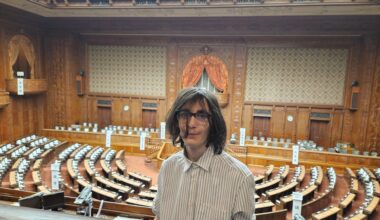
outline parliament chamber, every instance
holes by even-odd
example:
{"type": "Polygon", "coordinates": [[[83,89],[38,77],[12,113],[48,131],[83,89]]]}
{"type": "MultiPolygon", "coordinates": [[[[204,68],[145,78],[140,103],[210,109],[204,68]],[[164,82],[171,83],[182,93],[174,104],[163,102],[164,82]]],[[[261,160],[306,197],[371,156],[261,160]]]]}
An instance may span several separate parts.
{"type": "Polygon", "coordinates": [[[163,123],[179,92],[184,88],[195,86],[210,90],[216,95],[227,126],[226,152],[248,166],[255,178],[255,212],[257,220],[321,219],[380,219],[380,2],[376,0],[125,0],[0,0],[0,211],[5,219],[37,219],[41,218],[86,219],[83,215],[107,219],[155,219],[151,207],[157,192],[157,180],[162,162],[182,148],[173,145],[163,123]],[[293,216],[294,204],[300,204],[295,192],[302,196],[299,215],[293,216]]]}

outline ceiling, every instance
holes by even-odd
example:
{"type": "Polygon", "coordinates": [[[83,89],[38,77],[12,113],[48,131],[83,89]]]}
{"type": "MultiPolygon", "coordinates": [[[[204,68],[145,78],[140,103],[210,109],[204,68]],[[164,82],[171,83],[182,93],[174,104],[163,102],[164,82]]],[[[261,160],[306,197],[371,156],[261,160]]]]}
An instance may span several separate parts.
{"type": "Polygon", "coordinates": [[[325,0],[320,2],[313,0],[209,0],[156,0],[150,5],[145,3],[152,0],[55,0],[0,0],[0,3],[43,17],[50,18],[100,18],[105,17],[113,18],[122,17],[126,18],[171,17],[197,18],[202,17],[229,17],[272,16],[324,16],[337,15],[341,16],[380,15],[380,7],[379,0],[362,0],[358,1],[344,0],[325,0]]]}

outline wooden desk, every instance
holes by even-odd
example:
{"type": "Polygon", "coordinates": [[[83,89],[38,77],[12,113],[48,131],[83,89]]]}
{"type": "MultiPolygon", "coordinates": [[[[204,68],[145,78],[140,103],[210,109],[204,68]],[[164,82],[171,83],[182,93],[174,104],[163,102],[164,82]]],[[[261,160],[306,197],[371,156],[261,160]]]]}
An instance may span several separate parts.
{"type": "Polygon", "coordinates": [[[284,171],[280,176],[280,177],[282,181],[282,184],[284,180],[285,180],[289,173],[289,165],[285,165],[285,170],[284,171]]]}
{"type": "Polygon", "coordinates": [[[357,177],[355,173],[353,172],[351,168],[347,167],[345,169],[345,176],[349,179],[356,179],[357,177]]]}
{"type": "Polygon", "coordinates": [[[128,172],[128,175],[132,178],[140,181],[144,183],[145,183],[146,187],[149,187],[151,185],[152,179],[151,177],[145,176],[141,174],[134,172],[128,172]]]}
{"type": "Polygon", "coordinates": [[[125,157],[125,150],[121,150],[117,152],[116,156],[116,160],[122,160],[123,161],[125,157]]]}
{"type": "Polygon", "coordinates": [[[23,154],[22,156],[24,157],[28,157],[29,153],[30,154],[38,148],[36,147],[32,147],[32,148],[28,150],[24,153],[23,154]]]}
{"type": "Polygon", "coordinates": [[[380,197],[380,185],[378,181],[376,180],[372,180],[372,182],[374,186],[374,195],[378,197],[380,197]]]}
{"type": "Polygon", "coordinates": [[[149,207],[153,207],[153,201],[145,200],[138,198],[134,197],[132,198],[128,198],[126,201],[126,203],[133,205],[142,206],[149,207]]]}
{"type": "Polygon", "coordinates": [[[15,188],[18,187],[16,176],[16,170],[15,172],[14,170],[10,172],[10,178],[9,176],[10,180],[10,186],[11,188],[15,188]]]}
{"type": "Polygon", "coordinates": [[[18,158],[14,164],[12,165],[11,170],[12,171],[17,171],[19,166],[21,163],[23,159],[24,158],[18,158]]]}
{"type": "Polygon", "coordinates": [[[367,220],[368,216],[362,213],[357,213],[357,214],[351,217],[350,220],[367,220]]]}
{"type": "Polygon", "coordinates": [[[257,213],[256,216],[256,220],[284,220],[286,219],[287,211],[286,209],[281,209],[283,210],[278,210],[270,212],[261,213],[257,213]]]}
{"type": "Polygon", "coordinates": [[[300,164],[301,170],[300,174],[297,178],[297,182],[299,183],[303,183],[302,182],[306,174],[306,171],[305,166],[301,165],[300,164]]]}
{"type": "Polygon", "coordinates": [[[270,164],[272,165],[268,165],[266,170],[264,174],[264,179],[267,180],[269,179],[274,169],[274,165],[270,164]]]}
{"type": "Polygon", "coordinates": [[[317,166],[318,174],[316,181],[316,183],[318,186],[321,185],[321,184],[323,180],[323,171],[321,167],[319,166],[317,166]]]}
{"type": "Polygon", "coordinates": [[[372,214],[377,207],[379,202],[379,197],[374,196],[368,205],[363,211],[363,213],[368,215],[372,214]]]}
{"type": "Polygon", "coordinates": [[[92,182],[95,183],[94,181],[95,181],[94,177],[95,175],[95,171],[91,168],[90,164],[90,160],[89,159],[85,159],[84,163],[85,169],[87,173],[90,177],[92,182]]]}
{"type": "Polygon", "coordinates": [[[94,148],[93,148],[86,154],[85,159],[90,159],[91,155],[100,148],[102,147],[99,146],[94,148]]]}
{"type": "Polygon", "coordinates": [[[111,167],[108,167],[104,159],[102,159],[100,160],[100,164],[102,168],[102,169],[107,176],[110,177],[112,176],[110,175],[112,171],[110,168],[111,167]]]}
{"type": "Polygon", "coordinates": [[[363,167],[363,168],[368,174],[371,180],[377,180],[376,177],[371,170],[366,167],[363,167]]]}
{"type": "Polygon", "coordinates": [[[77,177],[77,173],[74,171],[72,163],[73,163],[73,159],[68,159],[66,165],[67,163],[67,170],[69,174],[72,179],[76,179],[77,177]]]}
{"type": "Polygon", "coordinates": [[[88,145],[83,145],[81,146],[80,146],[73,151],[70,155],[69,158],[72,159],[73,159],[78,152],[83,148],[87,146],[88,145]]]}
{"type": "Polygon", "coordinates": [[[312,220],[320,220],[329,218],[333,216],[337,216],[337,215],[340,210],[340,208],[333,206],[335,207],[330,207],[329,209],[322,211],[318,213],[314,213],[312,216],[312,220]]]}
{"type": "Polygon", "coordinates": [[[40,185],[38,186],[37,187],[37,188],[39,192],[50,193],[51,191],[44,185],[40,185]]]}
{"type": "MultiPolygon", "coordinates": [[[[152,186],[148,189],[151,190],[153,192],[157,192],[158,190],[158,189],[157,185],[153,185],[155,186],[152,186]]],[[[255,195],[257,196],[256,193],[255,195]]]]}
{"type": "Polygon", "coordinates": [[[339,206],[342,209],[344,209],[351,205],[354,200],[356,196],[357,195],[353,193],[349,193],[347,197],[344,200],[340,201],[339,206]]]}
{"type": "Polygon", "coordinates": [[[53,149],[49,149],[47,150],[46,151],[42,153],[40,157],[43,158],[47,157],[47,155],[51,154],[49,153],[53,151],[53,149]]]}
{"type": "Polygon", "coordinates": [[[139,197],[148,199],[153,200],[156,196],[157,193],[149,191],[141,191],[138,195],[139,197]]]}
{"type": "Polygon", "coordinates": [[[358,194],[359,190],[359,183],[358,179],[351,179],[350,190],[351,193],[358,194]]]}
{"type": "Polygon", "coordinates": [[[92,191],[97,194],[101,196],[103,196],[112,200],[117,201],[119,196],[116,192],[109,191],[97,186],[92,186],[92,191]]]}
{"type": "Polygon", "coordinates": [[[109,148],[103,152],[100,158],[101,160],[105,160],[106,156],[106,155],[113,149],[109,148]]]}
{"type": "MultiPolygon", "coordinates": [[[[312,185],[306,188],[302,191],[300,191],[303,196],[304,199],[303,202],[304,203],[308,202],[314,195],[314,193],[317,188],[317,186],[316,185],[312,185]]],[[[291,195],[283,197],[280,198],[280,207],[284,208],[287,207],[289,208],[291,205],[293,200],[293,196],[291,195]]]]}
{"type": "Polygon", "coordinates": [[[280,178],[275,178],[277,179],[272,179],[266,182],[264,182],[260,184],[256,185],[255,190],[256,188],[256,192],[259,196],[260,195],[264,192],[270,189],[278,187],[281,180],[280,178]]]}
{"type": "Polygon", "coordinates": [[[34,162],[32,170],[35,171],[40,170],[42,166],[42,159],[38,159],[34,162]]]}
{"type": "Polygon", "coordinates": [[[102,176],[96,176],[95,178],[97,182],[103,184],[104,187],[108,187],[123,193],[128,194],[132,193],[132,189],[128,186],[121,185],[119,184],[114,183],[116,182],[111,181],[108,179],[102,176]]]}
{"type": "Polygon", "coordinates": [[[42,180],[40,175],[40,171],[33,171],[32,173],[32,177],[34,185],[39,186],[42,184],[42,180]]]}
{"type": "Polygon", "coordinates": [[[264,178],[264,176],[262,175],[257,175],[259,176],[254,176],[255,183],[256,185],[263,182],[264,178]]]}
{"type": "Polygon", "coordinates": [[[274,206],[274,203],[268,200],[266,200],[266,201],[258,203],[255,204],[255,213],[258,213],[271,212],[274,206]]]}
{"type": "Polygon", "coordinates": [[[275,202],[278,197],[291,194],[296,188],[298,184],[298,182],[292,182],[285,185],[282,185],[274,189],[266,191],[265,193],[266,197],[266,199],[268,199],[273,202],[275,202]]]}
{"type": "Polygon", "coordinates": [[[120,173],[114,172],[113,171],[112,175],[114,179],[125,184],[130,186],[136,190],[134,191],[140,191],[140,188],[142,188],[146,186],[141,182],[119,174],[120,173]]]}
{"type": "Polygon", "coordinates": [[[124,175],[127,175],[127,168],[125,164],[124,165],[124,160],[116,160],[116,165],[118,169],[119,172],[124,175]]]}

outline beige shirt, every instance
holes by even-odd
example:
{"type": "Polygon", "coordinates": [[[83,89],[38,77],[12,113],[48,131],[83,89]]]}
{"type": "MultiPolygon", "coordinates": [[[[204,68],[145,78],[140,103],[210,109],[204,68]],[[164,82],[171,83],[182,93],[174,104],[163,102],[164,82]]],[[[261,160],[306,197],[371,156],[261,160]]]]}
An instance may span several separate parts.
{"type": "Polygon", "coordinates": [[[163,162],[158,179],[158,191],[153,209],[153,212],[162,220],[247,220],[254,219],[254,178],[252,172],[242,163],[225,152],[219,155],[214,155],[212,147],[209,147],[197,162],[190,161],[184,154],[183,150],[173,155],[163,162]]]}

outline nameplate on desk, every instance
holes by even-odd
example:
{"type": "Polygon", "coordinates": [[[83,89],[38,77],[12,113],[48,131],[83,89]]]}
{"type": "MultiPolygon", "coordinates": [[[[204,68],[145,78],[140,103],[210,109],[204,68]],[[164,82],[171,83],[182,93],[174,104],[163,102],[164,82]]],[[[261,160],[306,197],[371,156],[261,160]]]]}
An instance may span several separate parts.
{"type": "Polygon", "coordinates": [[[24,95],[24,79],[22,78],[18,78],[17,81],[17,95],[24,95]]]}
{"type": "Polygon", "coordinates": [[[160,125],[160,139],[165,139],[166,137],[166,122],[161,122],[160,125]]]}
{"type": "Polygon", "coordinates": [[[52,189],[55,190],[59,190],[59,165],[55,163],[51,164],[51,177],[52,179],[51,178],[52,183],[51,181],[52,189]]]}
{"type": "Polygon", "coordinates": [[[240,128],[240,141],[239,145],[241,146],[245,146],[245,138],[246,134],[244,133],[246,133],[246,129],[244,128],[240,128]]]}
{"type": "Polygon", "coordinates": [[[301,216],[302,207],[302,203],[303,197],[302,193],[298,192],[294,192],[292,193],[293,199],[292,215],[292,219],[295,219],[295,216],[301,216]]]}
{"type": "Polygon", "coordinates": [[[292,160],[292,164],[297,165],[298,165],[299,161],[299,146],[297,145],[293,145],[293,151],[292,160]]]}
{"type": "Polygon", "coordinates": [[[105,145],[108,149],[111,145],[111,140],[112,130],[107,130],[106,133],[106,141],[105,145]]]}
{"type": "Polygon", "coordinates": [[[145,143],[146,133],[144,132],[143,131],[140,135],[140,150],[145,150],[145,143]]]}

